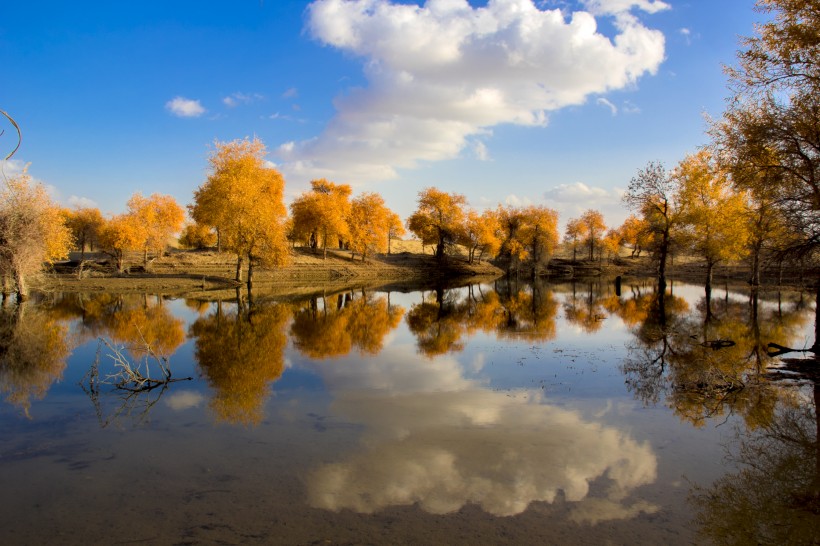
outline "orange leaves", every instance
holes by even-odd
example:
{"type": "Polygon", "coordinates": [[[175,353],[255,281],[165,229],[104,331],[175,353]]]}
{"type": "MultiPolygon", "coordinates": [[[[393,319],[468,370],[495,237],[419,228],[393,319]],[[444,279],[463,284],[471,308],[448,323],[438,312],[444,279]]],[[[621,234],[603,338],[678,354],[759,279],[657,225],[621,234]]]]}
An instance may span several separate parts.
{"type": "Polygon", "coordinates": [[[184,211],[171,196],[157,194],[153,194],[146,199],[139,193],[135,193],[128,202],[129,213],[135,217],[142,230],[141,236],[145,250],[163,251],[170,237],[182,227],[185,215],[184,211]]]}
{"type": "Polygon", "coordinates": [[[363,261],[366,256],[376,252],[385,252],[387,248],[392,213],[385,205],[381,196],[375,193],[365,193],[352,201],[348,225],[349,225],[350,245],[351,250],[360,254],[363,261]]]}
{"type": "Polygon", "coordinates": [[[195,191],[191,215],[196,222],[216,228],[225,249],[235,253],[240,260],[246,256],[250,262],[257,260],[266,265],[282,265],[288,261],[288,253],[285,227],[286,209],[283,202],[284,180],[279,172],[266,164],[264,158],[266,152],[264,144],[257,138],[250,140],[246,139],[224,143],[218,141],[210,158],[211,173],[205,183],[195,191]]]}
{"type": "Polygon", "coordinates": [[[293,219],[293,234],[296,239],[305,242],[315,250],[321,244],[325,258],[328,245],[348,239],[350,235],[348,221],[351,210],[349,198],[352,191],[350,185],[338,184],[322,179],[311,181],[312,189],[300,195],[291,205],[291,211],[293,219]]]}
{"type": "Polygon", "coordinates": [[[436,259],[442,259],[447,247],[453,244],[462,237],[464,227],[466,199],[463,195],[443,192],[431,186],[419,193],[418,206],[417,211],[407,219],[407,227],[412,232],[426,245],[436,245],[436,259]]]}

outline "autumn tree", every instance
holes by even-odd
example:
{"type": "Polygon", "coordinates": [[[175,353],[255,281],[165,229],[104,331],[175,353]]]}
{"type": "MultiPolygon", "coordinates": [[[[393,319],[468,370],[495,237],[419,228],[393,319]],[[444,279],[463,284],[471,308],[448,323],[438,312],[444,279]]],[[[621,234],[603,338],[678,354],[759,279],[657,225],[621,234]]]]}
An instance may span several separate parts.
{"type": "Polygon", "coordinates": [[[585,226],[580,218],[569,219],[566,225],[564,238],[564,242],[572,249],[572,258],[573,262],[577,261],[577,250],[586,237],[585,226]]]}
{"type": "Polygon", "coordinates": [[[631,213],[618,229],[622,244],[631,247],[631,257],[639,257],[643,249],[651,242],[649,228],[647,221],[631,213]]]}
{"type": "Polygon", "coordinates": [[[464,228],[466,199],[463,195],[452,193],[443,192],[431,186],[419,193],[418,208],[407,220],[407,228],[426,245],[435,245],[435,258],[440,261],[444,258],[446,250],[454,245],[461,239],[464,228]]]}
{"type": "Polygon", "coordinates": [[[67,211],[66,218],[66,225],[70,231],[76,246],[81,252],[81,261],[85,259],[85,253],[86,249],[94,253],[95,246],[99,246],[99,237],[105,221],[99,209],[90,207],[86,207],[67,211]]]}
{"type": "Polygon", "coordinates": [[[706,291],[710,294],[714,267],[721,262],[738,260],[744,256],[747,250],[748,232],[746,218],[747,209],[744,195],[733,190],[728,174],[717,167],[711,153],[705,149],[682,160],[675,171],[679,186],[676,200],[680,205],[680,215],[682,227],[686,230],[691,249],[706,261],[706,291]]]}
{"type": "Polygon", "coordinates": [[[589,247],[589,260],[594,260],[594,250],[599,244],[607,229],[602,213],[597,210],[589,209],[584,212],[580,218],[580,222],[584,226],[585,238],[584,243],[589,247]]]}
{"type": "Polygon", "coordinates": [[[125,260],[128,252],[144,249],[145,242],[144,231],[137,218],[132,214],[127,213],[113,216],[105,221],[99,235],[100,248],[115,260],[118,273],[123,273],[125,269],[125,260]]]}
{"type": "MultiPolygon", "coordinates": [[[[756,8],[767,16],[767,22],[756,26],[756,35],[742,39],[736,66],[727,68],[732,95],[728,106],[721,119],[713,125],[711,133],[724,157],[730,162],[732,172],[746,171],[750,176],[736,176],[735,183],[742,188],[750,190],[754,199],[764,192],[792,233],[799,235],[781,250],[802,258],[808,256],[816,257],[820,244],[820,151],[820,56],[817,51],[820,40],[820,14],[816,2],[805,0],[758,0],[756,8]]],[[[817,311],[816,321],[820,324],[820,283],[816,283],[817,311]]],[[[820,340],[816,340],[812,349],[816,354],[820,347],[820,340]]]]}
{"type": "Polygon", "coordinates": [[[507,262],[508,273],[514,270],[518,272],[521,262],[527,259],[529,255],[529,251],[524,241],[526,225],[526,214],[524,210],[518,207],[508,206],[499,206],[496,213],[502,242],[500,250],[500,254],[507,262]]]}
{"type": "Polygon", "coordinates": [[[623,198],[626,205],[631,209],[640,213],[647,225],[647,231],[652,235],[652,245],[650,250],[658,265],[658,280],[662,291],[666,285],[666,263],[672,247],[674,231],[679,223],[679,218],[675,200],[679,181],[669,173],[660,162],[650,162],[633,177],[623,198]]]}
{"type": "Polygon", "coordinates": [[[352,252],[351,259],[356,252],[361,255],[363,262],[369,254],[387,251],[391,218],[394,214],[386,206],[382,197],[376,193],[364,193],[352,201],[348,218],[349,245],[352,252]]]}
{"type": "Polygon", "coordinates": [[[323,258],[326,258],[328,244],[341,244],[349,239],[349,223],[351,186],[344,184],[338,184],[322,179],[311,181],[311,189],[297,197],[291,205],[292,225],[293,236],[298,240],[302,240],[315,250],[321,245],[323,253],[323,258]]]}
{"type": "Polygon", "coordinates": [[[213,227],[194,222],[184,226],[180,235],[179,240],[180,245],[187,248],[202,249],[209,248],[215,246],[217,242],[217,237],[213,227]]]}
{"type": "Polygon", "coordinates": [[[547,263],[555,251],[559,240],[558,227],[558,214],[555,210],[542,206],[529,206],[525,211],[525,221],[524,228],[521,232],[524,245],[528,248],[533,267],[533,276],[537,275],[537,267],[547,263]]]}
{"type": "Polygon", "coordinates": [[[620,231],[617,229],[609,229],[601,241],[601,247],[610,260],[617,258],[623,242],[623,238],[620,231]]]}
{"type": "Polygon", "coordinates": [[[5,185],[0,192],[0,272],[3,278],[3,293],[8,294],[13,280],[19,300],[28,299],[29,291],[27,281],[28,277],[40,271],[44,263],[67,256],[72,243],[70,231],[65,225],[63,216],[59,207],[54,204],[41,184],[35,184],[25,169],[22,173],[7,180],[5,185]]]}
{"type": "Polygon", "coordinates": [[[388,248],[387,253],[391,254],[391,242],[394,240],[400,240],[401,237],[405,235],[406,231],[400,217],[397,213],[392,213],[389,220],[388,237],[388,248]]]}
{"type": "Polygon", "coordinates": [[[138,192],[130,198],[127,205],[129,212],[137,219],[137,224],[141,226],[143,243],[143,263],[147,264],[149,250],[161,254],[167,245],[172,235],[180,230],[185,218],[185,212],[171,196],[154,193],[148,197],[144,197],[138,192]]]}
{"type": "Polygon", "coordinates": [[[480,214],[472,210],[468,211],[463,234],[463,245],[468,249],[468,260],[471,264],[476,260],[480,263],[485,254],[491,258],[497,254],[501,245],[501,241],[499,237],[500,228],[495,210],[487,209],[480,214]]]}
{"type": "Polygon", "coordinates": [[[205,183],[194,192],[194,204],[191,210],[193,220],[214,227],[218,232],[223,248],[237,255],[236,281],[241,283],[243,260],[248,260],[248,285],[252,285],[254,264],[258,262],[264,266],[277,266],[286,263],[289,259],[285,227],[286,209],[283,202],[284,180],[278,171],[266,165],[264,158],[266,153],[264,144],[258,138],[228,142],[217,142],[209,159],[210,173],[205,183]]]}

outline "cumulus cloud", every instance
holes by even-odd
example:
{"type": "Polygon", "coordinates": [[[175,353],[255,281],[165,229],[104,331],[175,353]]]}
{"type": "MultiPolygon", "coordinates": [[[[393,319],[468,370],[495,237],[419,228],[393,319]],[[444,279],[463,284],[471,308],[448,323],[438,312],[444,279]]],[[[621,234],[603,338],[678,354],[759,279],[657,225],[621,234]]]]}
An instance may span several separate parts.
{"type": "Polygon", "coordinates": [[[369,427],[363,450],[344,461],[318,467],[308,479],[308,495],[312,506],[332,510],[349,509],[368,514],[389,506],[417,504],[429,513],[442,514],[456,511],[467,504],[476,504],[495,516],[510,516],[523,512],[533,501],[553,502],[561,491],[568,502],[597,501],[589,507],[578,506],[577,521],[595,521],[631,517],[642,511],[651,512],[658,508],[644,501],[628,502],[631,491],[656,479],[657,459],[649,444],[638,442],[620,430],[584,420],[579,413],[545,404],[539,394],[525,391],[502,393],[479,388],[455,392],[419,392],[396,396],[347,391],[337,401],[334,410],[369,427]],[[608,483],[601,497],[590,495],[590,484],[602,478],[608,483]]]}
{"type": "Polygon", "coordinates": [[[589,96],[632,85],[643,75],[655,73],[664,57],[664,35],[645,26],[629,12],[635,8],[654,13],[666,5],[657,1],[596,0],[587,4],[589,11],[576,11],[566,18],[559,9],[541,10],[530,0],[493,0],[483,7],[473,7],[465,0],[429,0],[422,6],[393,3],[388,0],[316,0],[308,6],[307,30],[317,41],[363,58],[367,86],[353,89],[335,101],[336,114],[319,137],[277,150],[290,172],[303,176],[332,176],[365,181],[394,178],[398,169],[416,167],[419,163],[456,158],[474,137],[501,123],[543,127],[550,111],[584,102],[589,96]],[[598,32],[595,16],[614,16],[616,32],[612,39],[598,32]]]}
{"type": "Polygon", "coordinates": [[[166,103],[165,108],[172,114],[178,117],[198,117],[206,112],[205,108],[201,105],[199,100],[188,99],[180,96],[178,96],[166,103]]]}

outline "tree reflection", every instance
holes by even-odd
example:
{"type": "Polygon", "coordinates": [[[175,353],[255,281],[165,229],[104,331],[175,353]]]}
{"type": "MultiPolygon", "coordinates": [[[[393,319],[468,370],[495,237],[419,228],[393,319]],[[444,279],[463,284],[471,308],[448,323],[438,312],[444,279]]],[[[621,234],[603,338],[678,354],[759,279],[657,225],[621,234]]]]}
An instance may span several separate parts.
{"type": "Polygon", "coordinates": [[[412,306],[406,318],[409,329],[416,337],[419,351],[426,356],[430,357],[453,351],[461,351],[464,346],[461,338],[465,331],[465,317],[467,308],[458,301],[457,292],[437,287],[435,291],[427,293],[422,293],[422,302],[412,306]]]}
{"type": "Polygon", "coordinates": [[[98,293],[88,294],[79,293],[62,295],[52,303],[52,312],[57,316],[80,319],[78,333],[81,340],[103,337],[110,339],[114,344],[125,347],[134,359],[142,359],[149,350],[157,354],[167,356],[172,355],[185,340],[184,321],[174,316],[170,310],[165,307],[162,295],[151,295],[98,293]]]}
{"type": "Polygon", "coordinates": [[[602,296],[601,280],[584,282],[579,291],[579,283],[573,282],[570,297],[566,298],[563,305],[564,315],[569,322],[578,326],[585,332],[594,333],[600,329],[606,316],[604,304],[605,300],[602,296]]]}
{"type": "Polygon", "coordinates": [[[461,337],[480,331],[496,334],[500,338],[520,338],[532,341],[549,341],[557,335],[555,321],[558,305],[552,292],[543,282],[521,283],[514,281],[499,281],[493,289],[474,284],[464,288],[447,290],[439,288],[424,295],[422,302],[413,305],[407,315],[409,329],[416,335],[419,351],[427,357],[461,350],[465,347],[461,337]]]}
{"type": "Polygon", "coordinates": [[[13,306],[0,308],[0,391],[8,402],[21,408],[29,418],[32,399],[38,400],[43,398],[52,384],[61,378],[70,349],[67,339],[68,328],[49,313],[36,307],[31,303],[26,302],[13,306]]]}
{"type": "Polygon", "coordinates": [[[209,405],[219,421],[247,424],[258,424],[263,416],[263,404],[270,391],[270,384],[282,375],[284,364],[284,351],[287,341],[285,328],[290,318],[291,310],[290,305],[275,303],[255,304],[248,307],[243,306],[226,312],[220,302],[211,314],[196,320],[190,327],[190,335],[196,338],[195,355],[200,369],[215,393],[209,405]]]}
{"type": "Polygon", "coordinates": [[[384,340],[387,334],[396,328],[404,313],[402,306],[390,305],[389,296],[378,296],[363,290],[358,295],[351,291],[330,296],[314,297],[295,312],[291,332],[296,348],[309,357],[317,359],[337,357],[346,355],[355,347],[363,354],[376,354],[382,349],[384,340]]]}
{"type": "Polygon", "coordinates": [[[777,394],[762,374],[772,361],[766,354],[766,347],[771,341],[790,342],[808,318],[807,310],[796,307],[786,312],[782,306],[762,305],[754,292],[747,301],[733,297],[726,291],[725,299],[714,301],[707,295],[691,312],[682,300],[670,294],[654,293],[649,303],[635,303],[634,309],[646,308],[646,316],[633,326],[634,341],[628,346],[628,354],[622,366],[628,388],[645,403],[658,403],[662,394],[666,394],[666,402],[681,418],[701,427],[708,418],[734,413],[741,414],[751,428],[763,426],[772,420],[777,394]]]}
{"type": "Polygon", "coordinates": [[[701,526],[700,533],[718,545],[759,544],[817,544],[820,540],[820,448],[818,444],[820,385],[814,384],[814,406],[781,400],[769,421],[756,430],[749,432],[738,431],[738,441],[729,458],[740,467],[739,471],[722,477],[709,488],[695,487],[690,498],[696,510],[696,520],[701,526]]]}

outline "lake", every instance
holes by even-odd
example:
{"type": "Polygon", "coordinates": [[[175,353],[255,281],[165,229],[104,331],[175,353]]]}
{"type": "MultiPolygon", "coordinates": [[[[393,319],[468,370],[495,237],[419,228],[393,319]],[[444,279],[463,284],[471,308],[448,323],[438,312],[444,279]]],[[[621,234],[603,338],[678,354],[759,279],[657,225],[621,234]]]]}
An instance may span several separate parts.
{"type": "Polygon", "coordinates": [[[286,297],[234,298],[228,291],[185,298],[157,295],[49,294],[20,306],[7,304],[0,313],[0,431],[0,544],[653,544],[734,543],[809,544],[820,539],[820,459],[815,385],[794,370],[802,353],[767,356],[768,342],[802,349],[814,343],[814,294],[715,289],[708,304],[702,287],[673,282],[661,299],[649,279],[624,282],[618,291],[612,281],[531,284],[500,280],[492,283],[424,290],[350,290],[286,297]],[[161,383],[128,381],[149,377],[161,383]]]}

